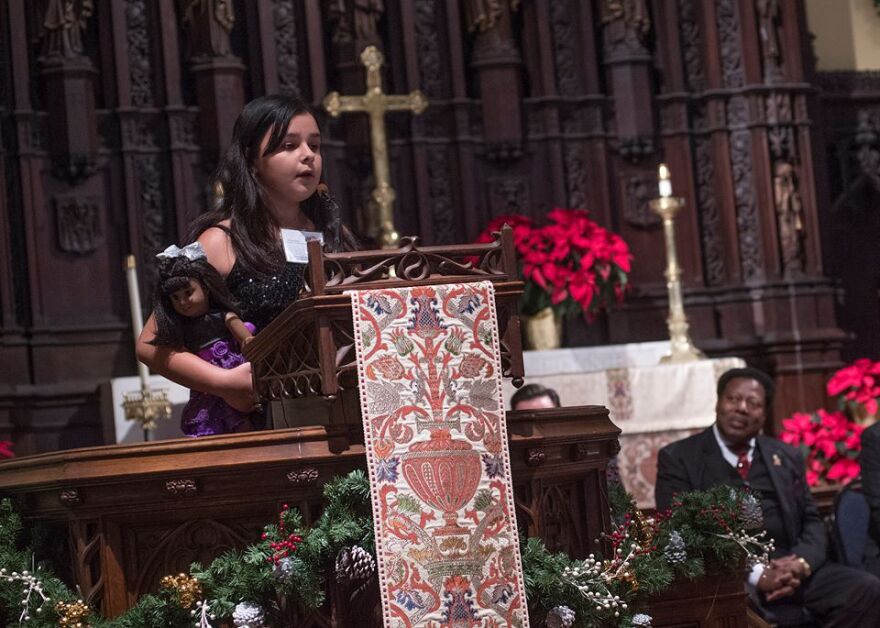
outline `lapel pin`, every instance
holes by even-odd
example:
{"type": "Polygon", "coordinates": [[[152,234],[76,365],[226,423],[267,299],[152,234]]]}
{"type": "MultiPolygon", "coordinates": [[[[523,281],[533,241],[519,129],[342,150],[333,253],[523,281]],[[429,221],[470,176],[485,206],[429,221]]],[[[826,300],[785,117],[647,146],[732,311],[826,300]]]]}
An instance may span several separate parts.
{"type": "Polygon", "coordinates": [[[774,453],[772,456],[772,464],[777,467],[782,466],[782,463],[780,458],[778,454],[774,453]]]}

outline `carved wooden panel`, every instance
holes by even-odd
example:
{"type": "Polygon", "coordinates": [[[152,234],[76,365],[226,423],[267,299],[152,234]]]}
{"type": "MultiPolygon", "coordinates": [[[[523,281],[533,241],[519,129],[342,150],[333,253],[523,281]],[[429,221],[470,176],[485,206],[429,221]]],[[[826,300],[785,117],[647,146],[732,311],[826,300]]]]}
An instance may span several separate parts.
{"type": "Polygon", "coordinates": [[[207,564],[224,551],[244,546],[258,538],[262,528],[253,520],[236,522],[225,516],[222,520],[208,519],[193,519],[174,524],[154,525],[126,525],[122,540],[126,558],[125,567],[134,586],[131,592],[131,599],[135,600],[146,593],[157,590],[159,582],[165,575],[187,572],[193,562],[207,564]]]}
{"type": "MultiPolygon", "coordinates": [[[[0,492],[27,497],[25,515],[34,520],[67,523],[73,552],[74,576],[86,596],[111,617],[130,607],[140,595],[156,590],[161,577],[187,570],[192,561],[207,563],[226,549],[239,548],[258,540],[263,526],[275,519],[282,503],[300,509],[307,525],[321,514],[323,485],[328,479],[366,465],[362,444],[334,454],[325,428],[307,427],[298,429],[85,449],[0,462],[0,492]],[[88,497],[73,509],[59,502],[58,494],[76,488],[88,497]]],[[[543,536],[551,548],[582,557],[596,548],[597,539],[610,527],[605,469],[619,433],[604,408],[592,407],[508,413],[513,482],[518,514],[524,533],[543,536]],[[540,466],[528,466],[528,454],[537,450],[545,454],[540,466]],[[571,455],[581,445],[583,457],[571,455]]],[[[363,618],[371,616],[378,597],[348,600],[349,593],[328,582],[329,606],[304,617],[291,608],[291,625],[330,625],[330,618],[350,617],[353,625],[366,625],[363,618]]]]}
{"type": "MultiPolygon", "coordinates": [[[[595,0],[351,2],[275,0],[181,3],[170,0],[79,3],[63,23],[46,22],[43,3],[10,0],[0,28],[0,176],[0,364],[20,364],[0,387],[0,408],[16,407],[15,436],[20,453],[100,442],[95,388],[108,378],[135,373],[121,259],[132,251],[140,261],[142,301],[147,308],[155,275],[154,254],[173,241],[183,245],[190,222],[210,203],[209,175],[226,146],[242,103],[263,93],[295,93],[316,105],[331,88],[350,95],[365,89],[358,54],[367,43],[377,45],[388,59],[382,80],[391,94],[422,88],[432,103],[423,116],[392,115],[388,126],[396,221],[402,234],[420,236],[427,245],[468,242],[499,213],[520,212],[539,219],[554,206],[586,207],[602,225],[620,231],[636,255],[627,305],[612,314],[603,340],[625,343],[666,337],[663,237],[647,207],[658,162],[668,161],[685,207],[676,224],[694,340],[711,353],[736,353],[784,377],[781,413],[820,405],[815,385],[836,363],[842,338],[836,326],[833,290],[825,278],[821,243],[836,226],[856,235],[859,230],[819,211],[850,189],[859,168],[855,109],[871,109],[872,77],[812,76],[809,65],[804,1],[595,0]],[[836,94],[819,116],[806,114],[815,104],[812,87],[825,85],[836,94]],[[796,336],[782,323],[787,311],[806,312],[818,294],[818,315],[798,317],[796,336]],[[833,162],[827,184],[822,161],[833,162]]],[[[342,204],[344,219],[370,238],[369,193],[372,174],[366,117],[323,122],[325,179],[342,204]]],[[[839,311],[848,328],[870,333],[847,309],[839,311]]],[[[13,430],[7,410],[0,410],[0,438],[13,430]]],[[[863,346],[880,347],[880,331],[863,346]]],[[[859,296],[853,309],[865,310],[867,297],[859,296]]]]}

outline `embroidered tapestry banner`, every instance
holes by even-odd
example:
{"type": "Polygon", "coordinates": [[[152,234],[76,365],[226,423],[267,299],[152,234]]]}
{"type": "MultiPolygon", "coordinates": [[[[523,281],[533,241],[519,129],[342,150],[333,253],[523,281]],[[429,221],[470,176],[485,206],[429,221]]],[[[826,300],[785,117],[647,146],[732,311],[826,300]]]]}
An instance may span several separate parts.
{"type": "Polygon", "coordinates": [[[528,627],[528,619],[513,500],[507,433],[502,399],[499,344],[493,285],[488,282],[351,292],[363,419],[370,479],[384,620],[386,627],[433,626],[528,627]]]}

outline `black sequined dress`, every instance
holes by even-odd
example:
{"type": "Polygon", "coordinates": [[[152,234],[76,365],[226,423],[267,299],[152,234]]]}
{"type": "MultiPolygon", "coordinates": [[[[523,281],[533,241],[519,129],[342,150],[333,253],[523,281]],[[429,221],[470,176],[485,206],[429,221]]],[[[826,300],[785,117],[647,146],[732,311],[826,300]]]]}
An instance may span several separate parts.
{"type": "Polygon", "coordinates": [[[252,322],[256,327],[258,333],[263,329],[288,306],[297,299],[304,284],[304,264],[287,263],[275,274],[268,276],[258,275],[245,269],[243,265],[236,261],[226,279],[227,286],[240,306],[242,320],[252,322]]]}

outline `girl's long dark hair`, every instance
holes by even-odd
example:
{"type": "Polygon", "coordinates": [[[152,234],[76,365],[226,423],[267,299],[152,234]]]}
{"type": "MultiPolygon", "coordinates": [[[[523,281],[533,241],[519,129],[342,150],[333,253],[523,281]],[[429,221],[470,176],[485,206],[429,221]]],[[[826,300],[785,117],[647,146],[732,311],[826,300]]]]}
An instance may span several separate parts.
{"type": "MultiPolygon", "coordinates": [[[[189,240],[195,240],[203,231],[231,218],[229,232],[236,260],[253,273],[268,275],[276,271],[285,261],[274,218],[263,202],[259,184],[252,172],[263,138],[269,133],[269,139],[263,156],[277,151],[286,135],[291,119],[301,114],[315,115],[300,98],[283,95],[268,95],[253,100],[246,105],[235,123],[231,143],[214,176],[214,189],[223,189],[218,206],[194,220],[189,240]]],[[[320,185],[318,191],[299,205],[302,211],[324,235],[326,249],[330,251],[354,250],[358,246],[353,236],[341,223],[338,204],[327,191],[326,185],[320,185]]]]}
{"type": "Polygon", "coordinates": [[[240,314],[237,304],[229,291],[223,278],[205,259],[190,260],[184,257],[164,259],[159,262],[159,279],[154,296],[153,311],[157,327],[156,336],[148,343],[157,346],[165,346],[180,347],[185,345],[184,330],[184,317],[174,309],[171,298],[173,293],[188,286],[191,279],[198,281],[204,289],[209,302],[210,309],[240,314]]]}

